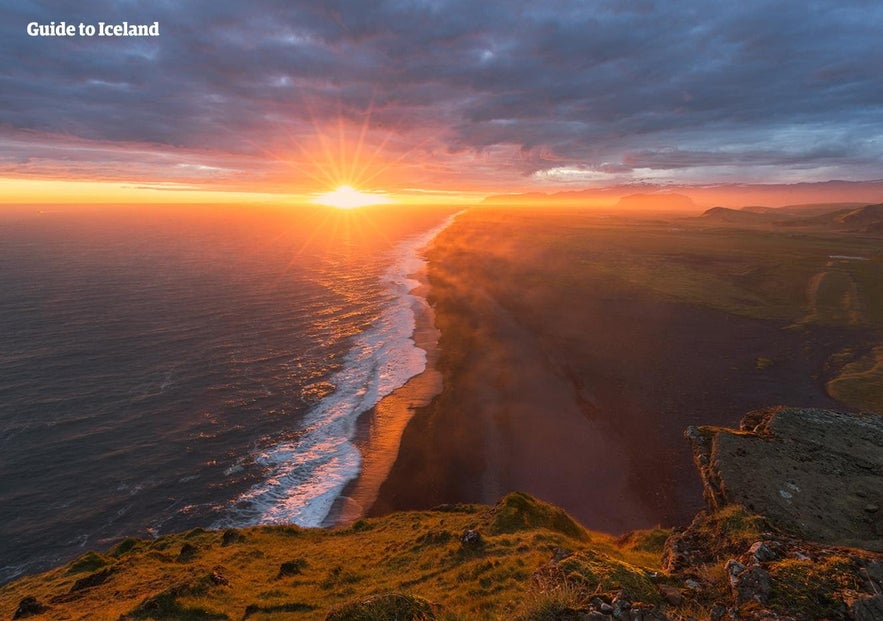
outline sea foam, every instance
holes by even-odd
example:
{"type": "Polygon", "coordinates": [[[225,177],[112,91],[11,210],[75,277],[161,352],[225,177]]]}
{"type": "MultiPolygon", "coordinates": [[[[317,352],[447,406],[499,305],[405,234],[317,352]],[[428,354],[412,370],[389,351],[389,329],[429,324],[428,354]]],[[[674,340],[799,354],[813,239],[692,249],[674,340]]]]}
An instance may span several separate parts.
{"type": "Polygon", "coordinates": [[[426,264],[421,252],[458,214],[454,214],[435,228],[401,241],[391,252],[391,267],[380,277],[388,298],[377,321],[366,331],[355,337],[342,366],[330,379],[336,389],[313,406],[307,413],[295,440],[277,444],[255,456],[255,462],[266,470],[266,478],[236,499],[229,516],[215,526],[290,523],[308,527],[320,526],[346,485],[359,475],[362,457],[353,442],[358,417],[426,368],[426,352],[416,346],[413,337],[416,323],[415,306],[426,302],[411,293],[420,283],[411,277],[426,264]]]}

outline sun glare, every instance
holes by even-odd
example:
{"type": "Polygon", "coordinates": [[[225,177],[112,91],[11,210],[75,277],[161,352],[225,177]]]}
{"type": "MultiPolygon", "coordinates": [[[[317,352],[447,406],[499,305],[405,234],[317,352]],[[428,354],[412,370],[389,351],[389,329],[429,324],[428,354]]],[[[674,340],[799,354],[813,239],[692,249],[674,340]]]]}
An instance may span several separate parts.
{"type": "Polygon", "coordinates": [[[389,203],[391,199],[384,195],[365,192],[362,192],[348,185],[343,185],[330,192],[319,195],[312,202],[341,209],[349,209],[373,205],[389,203]]]}

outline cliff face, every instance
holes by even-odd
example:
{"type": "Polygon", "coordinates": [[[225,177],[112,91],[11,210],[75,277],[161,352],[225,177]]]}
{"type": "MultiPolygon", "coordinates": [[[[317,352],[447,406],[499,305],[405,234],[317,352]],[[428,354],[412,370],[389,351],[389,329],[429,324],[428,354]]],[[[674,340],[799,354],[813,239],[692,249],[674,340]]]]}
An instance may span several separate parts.
{"type": "Polygon", "coordinates": [[[742,420],[740,431],[707,427],[689,428],[686,434],[692,445],[696,465],[703,483],[707,503],[714,511],[730,504],[738,504],[766,517],[769,522],[783,530],[813,541],[883,552],[883,416],[876,414],[850,414],[825,410],[779,407],[751,413],[742,420]]]}
{"type": "Polygon", "coordinates": [[[793,408],[776,408],[747,414],[739,430],[700,427],[687,430],[709,505],[686,529],[637,531],[618,537],[585,530],[562,510],[520,493],[509,494],[493,507],[474,505],[441,506],[432,511],[398,513],[331,530],[275,526],[221,532],[197,530],[146,541],[126,540],[105,553],[90,552],[63,567],[0,586],[0,618],[144,620],[298,619],[369,620],[482,619],[616,621],[711,619],[843,620],[866,621],[883,620],[883,561],[879,509],[883,487],[883,417],[793,408]]]}

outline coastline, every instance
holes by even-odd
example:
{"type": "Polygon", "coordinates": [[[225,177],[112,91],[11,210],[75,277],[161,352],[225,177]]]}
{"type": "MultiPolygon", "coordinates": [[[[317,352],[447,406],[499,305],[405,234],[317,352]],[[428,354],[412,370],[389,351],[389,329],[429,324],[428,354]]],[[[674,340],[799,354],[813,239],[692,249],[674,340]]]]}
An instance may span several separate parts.
{"type": "Polygon", "coordinates": [[[377,499],[380,488],[387,478],[398,456],[405,429],[418,409],[429,405],[442,391],[442,373],[437,369],[439,332],[435,324],[435,313],[428,300],[429,289],[426,254],[438,236],[452,224],[461,211],[451,215],[440,225],[425,234],[426,240],[414,249],[414,258],[420,262],[412,272],[403,275],[405,280],[417,283],[405,295],[409,296],[414,319],[414,328],[411,338],[416,348],[425,352],[425,365],[423,371],[412,377],[358,417],[355,422],[355,430],[351,441],[361,454],[361,463],[358,475],[346,484],[321,523],[322,528],[348,524],[364,516],[377,499]]]}
{"type": "Polygon", "coordinates": [[[347,484],[322,523],[323,527],[346,525],[364,516],[377,499],[381,486],[389,474],[397,458],[405,429],[419,407],[426,407],[442,390],[442,373],[437,369],[439,332],[435,325],[435,313],[426,298],[428,287],[425,265],[417,272],[408,276],[421,283],[409,293],[414,297],[415,327],[413,338],[415,345],[426,353],[426,368],[361,415],[356,422],[356,430],[352,441],[362,454],[362,463],[359,475],[347,484]]]}
{"type": "MultiPolygon", "coordinates": [[[[808,348],[827,333],[822,329],[804,333],[782,329],[780,322],[738,316],[701,305],[672,300],[648,290],[610,281],[598,259],[580,264],[579,282],[556,278],[573,264],[561,252],[556,226],[570,227],[566,220],[541,225],[529,218],[474,211],[435,239],[427,254],[430,295],[440,333],[437,368],[443,375],[444,389],[426,406],[417,408],[403,435],[398,456],[367,513],[371,517],[453,503],[491,504],[510,491],[522,491],[561,507],[589,528],[614,533],[652,526],[686,524],[702,506],[702,492],[682,430],[696,423],[735,427],[745,412],[774,403],[798,402],[811,407],[837,407],[816,376],[834,342],[808,348]],[[756,361],[775,357],[778,363],[770,368],[759,368],[756,361]]],[[[591,233],[599,246],[607,242],[603,220],[591,233]]]]}

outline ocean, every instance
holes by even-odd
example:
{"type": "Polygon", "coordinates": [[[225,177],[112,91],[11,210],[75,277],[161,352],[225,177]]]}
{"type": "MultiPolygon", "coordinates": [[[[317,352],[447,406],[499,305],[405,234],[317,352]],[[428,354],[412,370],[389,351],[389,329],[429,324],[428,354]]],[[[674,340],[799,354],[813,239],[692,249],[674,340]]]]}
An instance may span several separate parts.
{"type": "Polygon", "coordinates": [[[412,341],[418,300],[411,292],[423,261],[419,251],[453,218],[454,209],[385,206],[347,211],[324,208],[139,207],[21,210],[0,215],[0,583],[62,563],[90,549],[102,550],[125,536],[148,537],[198,526],[219,528],[267,523],[322,524],[345,485],[359,474],[361,456],[352,441],[358,416],[426,367],[426,354],[412,341]]]}

